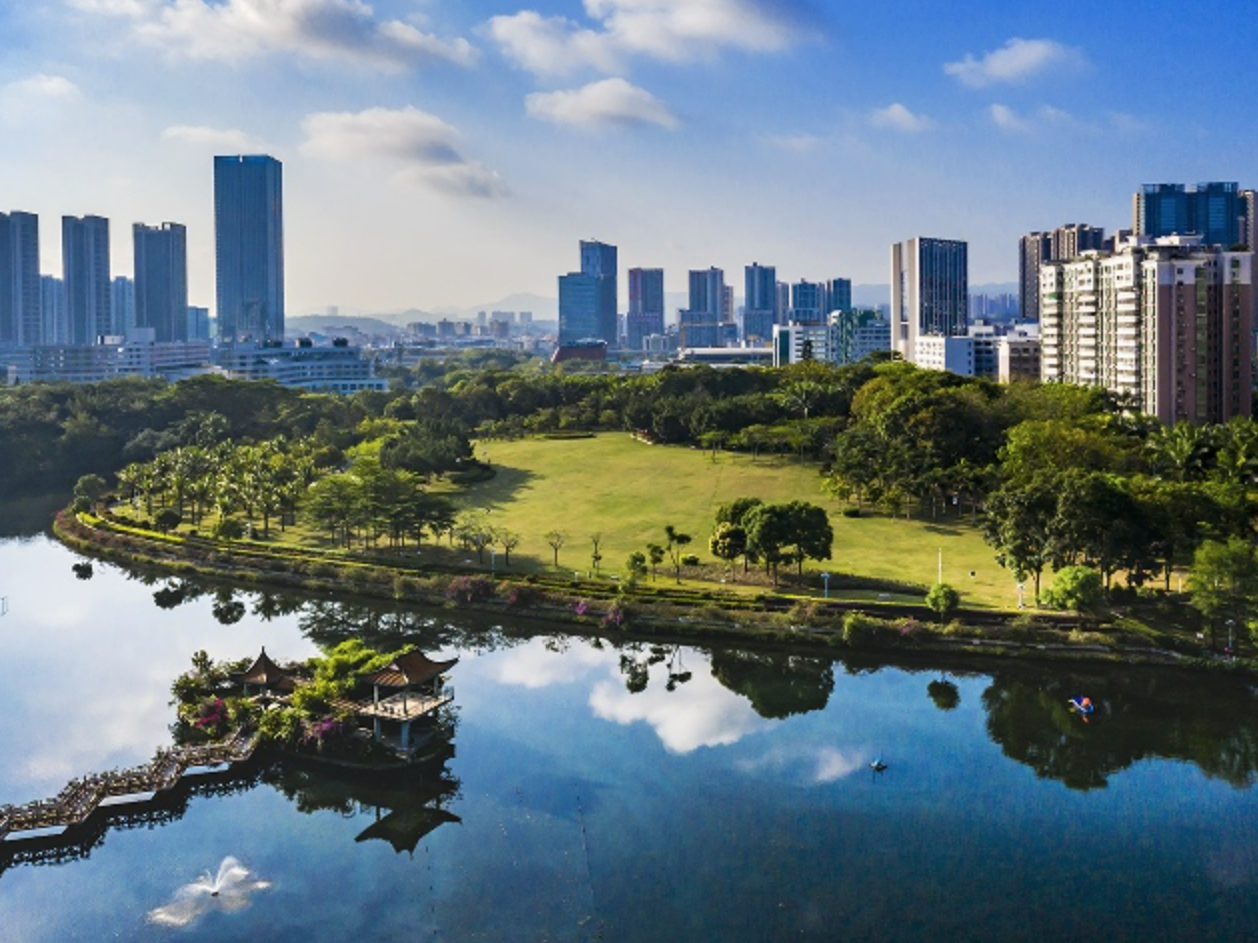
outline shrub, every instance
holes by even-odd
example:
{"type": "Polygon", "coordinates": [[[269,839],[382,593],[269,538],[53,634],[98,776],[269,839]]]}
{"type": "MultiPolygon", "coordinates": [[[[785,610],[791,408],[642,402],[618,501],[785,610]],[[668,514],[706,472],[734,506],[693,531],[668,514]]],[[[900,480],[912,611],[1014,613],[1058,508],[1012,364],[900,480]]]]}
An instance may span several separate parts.
{"type": "Polygon", "coordinates": [[[846,518],[858,518],[862,516],[862,510],[857,507],[849,507],[842,510],[842,516],[846,518]]]}
{"type": "Polygon", "coordinates": [[[493,583],[488,578],[477,576],[456,576],[447,585],[445,594],[447,599],[453,602],[467,604],[475,601],[490,599],[494,597],[495,592],[493,583]]]}
{"type": "Polygon", "coordinates": [[[608,609],[600,622],[601,628],[614,628],[619,629],[623,627],[628,618],[628,608],[619,600],[615,600],[608,609]]]}
{"type": "Polygon", "coordinates": [[[889,623],[860,612],[851,612],[846,615],[843,621],[842,637],[846,645],[855,648],[870,648],[885,647],[899,640],[900,630],[889,623]]]}
{"type": "Polygon", "coordinates": [[[698,566],[700,562],[699,557],[694,554],[685,554],[680,557],[681,566],[698,566]]]}
{"type": "Polygon", "coordinates": [[[501,593],[505,598],[507,605],[513,608],[526,608],[537,604],[545,598],[545,594],[539,589],[533,585],[516,583],[505,583],[500,587],[501,593]]]}
{"type": "Polygon", "coordinates": [[[245,528],[244,523],[234,518],[224,518],[217,522],[213,530],[213,534],[217,539],[224,540],[238,540],[242,539],[245,533],[245,528]]]}

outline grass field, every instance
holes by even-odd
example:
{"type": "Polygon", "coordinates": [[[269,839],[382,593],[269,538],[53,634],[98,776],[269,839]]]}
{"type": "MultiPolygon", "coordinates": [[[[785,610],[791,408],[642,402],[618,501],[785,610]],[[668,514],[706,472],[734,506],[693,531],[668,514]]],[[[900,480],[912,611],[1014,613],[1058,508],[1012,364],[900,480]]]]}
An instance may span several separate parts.
{"type": "MultiPolygon", "coordinates": [[[[560,553],[561,566],[585,572],[590,566],[590,534],[603,533],[603,571],[619,571],[627,555],[651,542],[663,543],[663,526],[670,524],[695,538],[690,549],[705,561],[713,559],[707,548],[715,507],[740,496],[754,496],[772,502],[800,499],[824,506],[830,513],[835,536],[834,557],[823,569],[871,577],[928,584],[935,581],[938,555],[942,550],[944,579],[962,592],[963,604],[1013,608],[1018,601],[1014,578],[994,562],[992,551],[972,526],[950,515],[936,522],[869,516],[848,519],[840,515],[843,504],[822,491],[816,464],[800,464],[792,458],[762,458],[754,463],[750,456],[710,452],[640,443],[626,434],[606,434],[588,439],[560,440],[533,439],[479,444],[476,453],[497,468],[496,478],[470,487],[459,498],[464,507],[488,509],[491,523],[517,531],[523,540],[513,557],[513,569],[549,567],[552,553],[543,535],[554,528],[567,533],[568,541],[560,553]]],[[[811,563],[808,568],[818,572],[824,567],[811,563]]]]}

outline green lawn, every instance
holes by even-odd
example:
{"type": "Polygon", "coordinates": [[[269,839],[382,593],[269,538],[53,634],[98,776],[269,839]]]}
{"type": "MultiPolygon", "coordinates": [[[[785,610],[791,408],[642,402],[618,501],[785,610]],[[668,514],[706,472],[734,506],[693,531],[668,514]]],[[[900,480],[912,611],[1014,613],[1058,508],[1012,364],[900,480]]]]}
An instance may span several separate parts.
{"type": "Polygon", "coordinates": [[[552,552],[542,536],[554,528],[568,533],[568,542],[560,553],[561,566],[585,572],[590,566],[590,534],[603,533],[604,572],[618,571],[628,554],[652,541],[663,543],[663,527],[668,523],[695,537],[691,549],[704,560],[712,559],[707,547],[715,506],[741,496],[755,496],[769,502],[802,499],[828,508],[835,534],[834,559],[823,568],[859,575],[928,584],[936,580],[937,554],[942,550],[944,579],[959,588],[965,605],[1017,606],[1014,578],[994,562],[993,554],[974,528],[950,515],[936,523],[880,517],[842,518],[842,503],[823,492],[816,466],[785,458],[762,458],[755,463],[747,456],[719,452],[714,463],[710,452],[640,443],[625,434],[603,434],[591,439],[559,440],[536,439],[478,444],[477,457],[487,457],[498,473],[493,480],[472,486],[459,498],[464,507],[488,509],[491,523],[517,531],[523,539],[513,558],[513,570],[550,565],[552,552]]]}

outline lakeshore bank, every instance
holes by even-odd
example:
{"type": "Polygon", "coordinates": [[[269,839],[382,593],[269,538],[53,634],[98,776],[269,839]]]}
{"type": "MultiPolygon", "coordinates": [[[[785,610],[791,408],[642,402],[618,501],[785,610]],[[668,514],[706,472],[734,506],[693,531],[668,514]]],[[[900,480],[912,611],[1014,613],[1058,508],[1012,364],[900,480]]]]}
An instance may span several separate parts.
{"type": "Polygon", "coordinates": [[[630,588],[610,580],[449,570],[399,560],[386,562],[345,552],[245,540],[233,541],[163,533],[113,519],[110,515],[64,510],[55,516],[51,532],[61,543],[82,554],[122,566],[247,590],[272,589],[328,597],[385,600],[410,606],[466,610],[545,622],[552,630],[566,633],[701,644],[705,640],[768,644],[856,653],[1001,658],[1138,665],[1172,665],[1189,669],[1258,674],[1253,659],[1218,657],[1203,644],[1167,634],[1156,638],[1116,625],[1089,623],[1063,613],[960,609],[944,624],[926,606],[868,601],[840,601],[770,592],[748,594],[644,583],[630,588]]]}

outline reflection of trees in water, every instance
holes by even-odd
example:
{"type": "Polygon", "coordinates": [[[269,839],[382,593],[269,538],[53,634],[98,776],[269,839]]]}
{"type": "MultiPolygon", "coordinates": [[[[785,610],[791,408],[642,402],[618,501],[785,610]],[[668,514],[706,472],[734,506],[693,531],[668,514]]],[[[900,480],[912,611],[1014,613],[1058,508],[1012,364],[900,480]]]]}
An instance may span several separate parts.
{"type": "Polygon", "coordinates": [[[1058,780],[1073,789],[1105,788],[1108,777],[1143,759],[1158,758],[1192,762],[1211,778],[1219,778],[1236,787],[1250,786],[1258,775],[1258,695],[1247,686],[1226,678],[1197,678],[1152,671],[1109,675],[1063,674],[1046,683],[1043,678],[1017,672],[1001,672],[982,695],[989,735],[1006,756],[1030,766],[1039,777],[1058,780]],[[1069,708],[1068,699],[1077,695],[1088,695],[1097,707],[1088,724],[1069,708]]]}
{"type": "Polygon", "coordinates": [[[946,679],[938,679],[928,683],[927,688],[928,696],[939,710],[948,711],[956,709],[960,703],[960,694],[956,684],[946,679]]]}
{"type": "Polygon", "coordinates": [[[786,652],[752,651],[729,648],[711,650],[710,659],[713,676],[725,687],[748,698],[757,713],[766,719],[780,719],[825,708],[834,687],[833,659],[797,655],[786,652]]]}
{"type": "Polygon", "coordinates": [[[369,646],[381,650],[390,650],[404,643],[414,644],[426,651],[455,648],[480,652],[491,651],[519,644],[537,633],[533,631],[514,634],[487,614],[462,611],[448,614],[430,609],[416,610],[397,605],[318,600],[307,601],[300,611],[298,623],[303,633],[318,645],[326,648],[352,638],[360,639],[369,646]]]}
{"type": "Polygon", "coordinates": [[[618,646],[620,672],[624,676],[626,688],[630,694],[642,693],[649,686],[651,666],[665,663],[667,670],[666,690],[670,692],[692,679],[692,673],[685,667],[682,646],[629,642],[618,646]]]}

